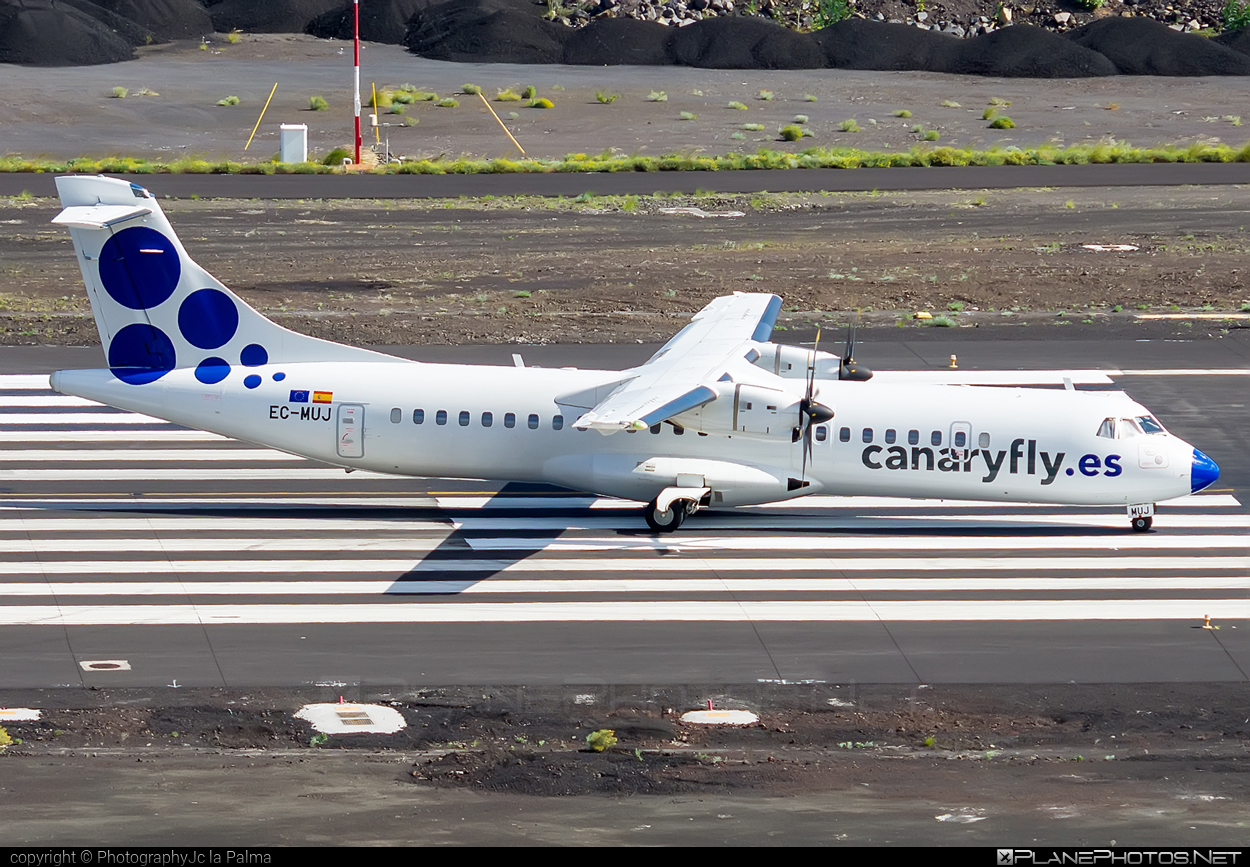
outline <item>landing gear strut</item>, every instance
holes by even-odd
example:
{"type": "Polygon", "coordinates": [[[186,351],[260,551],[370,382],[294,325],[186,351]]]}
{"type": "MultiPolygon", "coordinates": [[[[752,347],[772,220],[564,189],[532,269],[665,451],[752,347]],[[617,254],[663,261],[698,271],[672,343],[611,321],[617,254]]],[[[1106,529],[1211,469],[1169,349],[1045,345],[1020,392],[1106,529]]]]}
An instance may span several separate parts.
{"type": "Polygon", "coordinates": [[[672,501],[665,510],[660,510],[655,500],[645,506],[645,519],[649,527],[657,533],[675,532],[683,523],[688,513],[688,501],[678,499],[672,501]]]}

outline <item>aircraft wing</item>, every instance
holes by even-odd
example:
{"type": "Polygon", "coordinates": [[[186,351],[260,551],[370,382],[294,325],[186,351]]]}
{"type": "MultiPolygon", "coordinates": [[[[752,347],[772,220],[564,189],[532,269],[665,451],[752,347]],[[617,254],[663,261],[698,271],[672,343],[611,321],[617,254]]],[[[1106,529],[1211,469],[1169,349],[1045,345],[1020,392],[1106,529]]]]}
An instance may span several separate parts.
{"type": "Polygon", "coordinates": [[[731,365],[743,356],[752,343],[768,341],[781,307],[781,298],[775,295],[736,293],[715,299],[693,317],[692,321],[643,365],[628,372],[629,378],[597,405],[574,423],[576,428],[591,428],[607,433],[623,430],[640,430],[716,399],[714,383],[724,378],[731,365]]]}

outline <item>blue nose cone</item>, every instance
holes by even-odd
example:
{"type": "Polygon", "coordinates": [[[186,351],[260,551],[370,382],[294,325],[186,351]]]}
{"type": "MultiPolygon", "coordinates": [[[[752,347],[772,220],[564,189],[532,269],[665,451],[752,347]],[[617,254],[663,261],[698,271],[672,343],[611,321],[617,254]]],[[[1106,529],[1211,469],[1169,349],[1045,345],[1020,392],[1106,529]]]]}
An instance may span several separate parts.
{"type": "Polygon", "coordinates": [[[1219,467],[1213,460],[1199,450],[1193,449],[1191,480],[1191,492],[1196,493],[1208,487],[1219,478],[1219,467]]]}

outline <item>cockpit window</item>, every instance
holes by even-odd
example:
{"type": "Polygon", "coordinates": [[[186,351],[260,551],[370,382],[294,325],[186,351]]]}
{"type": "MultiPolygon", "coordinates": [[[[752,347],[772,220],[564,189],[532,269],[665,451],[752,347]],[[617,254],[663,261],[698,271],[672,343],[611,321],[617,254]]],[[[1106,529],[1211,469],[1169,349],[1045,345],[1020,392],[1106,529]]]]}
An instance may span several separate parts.
{"type": "Polygon", "coordinates": [[[1140,432],[1134,420],[1121,418],[1116,425],[1117,438],[1122,439],[1131,438],[1137,436],[1140,432]]]}
{"type": "Polygon", "coordinates": [[[1100,437],[1115,439],[1116,435],[1116,422],[1114,418],[1108,418],[1103,420],[1096,435],[1100,437]]]}
{"type": "Polygon", "coordinates": [[[1137,417],[1136,421],[1141,430],[1147,434],[1158,434],[1167,432],[1153,417],[1147,416],[1137,417]]]}

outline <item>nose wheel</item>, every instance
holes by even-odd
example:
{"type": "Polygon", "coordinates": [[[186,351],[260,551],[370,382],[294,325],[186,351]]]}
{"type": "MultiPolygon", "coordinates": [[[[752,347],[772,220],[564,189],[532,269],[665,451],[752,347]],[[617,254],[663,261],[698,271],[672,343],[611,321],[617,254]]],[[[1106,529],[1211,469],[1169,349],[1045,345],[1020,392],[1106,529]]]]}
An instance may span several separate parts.
{"type": "Polygon", "coordinates": [[[1132,519],[1131,524],[1133,532],[1145,532],[1151,529],[1153,517],[1140,516],[1132,519]]]}
{"type": "Polygon", "coordinates": [[[649,527],[657,533],[667,533],[676,531],[683,524],[688,512],[687,501],[681,500],[673,500],[666,509],[662,510],[658,507],[656,500],[645,506],[645,519],[649,527]]]}

